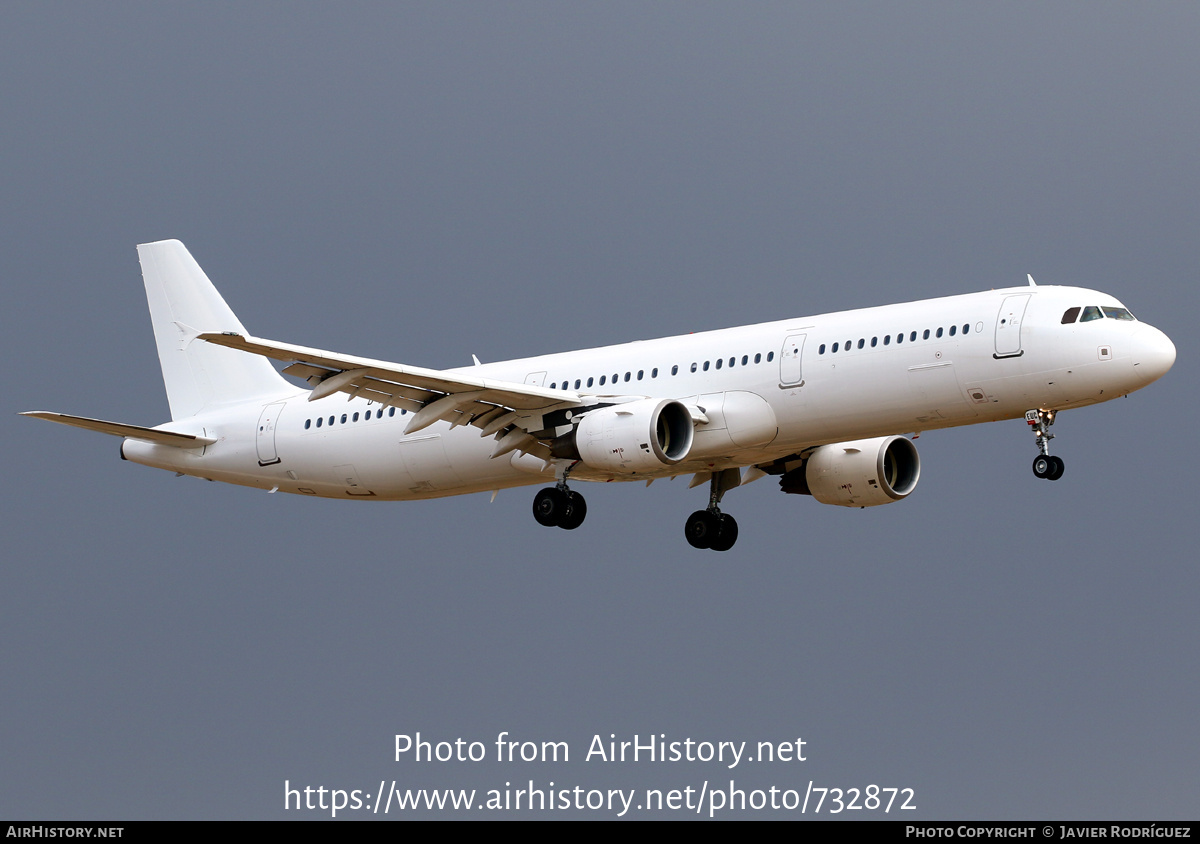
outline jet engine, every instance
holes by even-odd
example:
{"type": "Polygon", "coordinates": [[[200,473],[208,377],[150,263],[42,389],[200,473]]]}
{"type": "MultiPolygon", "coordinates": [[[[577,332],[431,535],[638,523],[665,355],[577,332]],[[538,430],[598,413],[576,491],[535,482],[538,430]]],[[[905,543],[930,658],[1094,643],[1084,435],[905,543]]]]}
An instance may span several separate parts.
{"type": "Polygon", "coordinates": [[[784,492],[813,495],[821,503],[851,507],[865,507],[891,503],[907,497],[915,488],[919,479],[920,463],[917,450],[910,440],[899,435],[820,446],[812,453],[802,466],[784,474],[779,483],[784,492]]]}
{"type": "Polygon", "coordinates": [[[678,400],[644,399],[628,403],[609,406],[590,412],[581,419],[574,433],[575,445],[581,459],[589,468],[625,474],[653,471],[679,462],[687,457],[693,443],[694,425],[688,408],[678,400]]]}

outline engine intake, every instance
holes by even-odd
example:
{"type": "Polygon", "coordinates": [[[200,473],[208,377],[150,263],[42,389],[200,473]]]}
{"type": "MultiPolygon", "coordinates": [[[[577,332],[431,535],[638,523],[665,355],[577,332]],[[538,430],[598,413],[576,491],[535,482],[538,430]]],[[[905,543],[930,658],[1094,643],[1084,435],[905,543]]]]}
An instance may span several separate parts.
{"type": "Polygon", "coordinates": [[[917,485],[920,471],[919,455],[911,441],[901,436],[891,436],[822,446],[813,452],[802,466],[787,473],[781,478],[780,485],[784,492],[813,495],[820,502],[837,506],[864,507],[891,503],[907,497],[917,485]]]}
{"type": "Polygon", "coordinates": [[[574,432],[575,444],[581,459],[589,468],[625,474],[654,471],[677,463],[686,458],[693,444],[694,428],[690,412],[684,404],[676,400],[646,399],[607,407],[589,413],[582,418],[574,432]]]}

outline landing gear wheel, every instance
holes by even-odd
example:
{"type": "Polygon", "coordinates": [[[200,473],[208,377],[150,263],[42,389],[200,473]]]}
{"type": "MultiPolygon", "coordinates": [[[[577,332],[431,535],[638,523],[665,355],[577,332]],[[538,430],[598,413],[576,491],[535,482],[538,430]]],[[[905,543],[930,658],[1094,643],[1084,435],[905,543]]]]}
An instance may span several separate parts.
{"type": "Polygon", "coordinates": [[[568,530],[574,530],[582,524],[586,516],[587,510],[586,503],[583,496],[577,492],[571,491],[566,494],[567,505],[558,524],[559,527],[568,530]]]}
{"type": "Polygon", "coordinates": [[[541,490],[535,496],[533,504],[533,513],[537,522],[543,526],[550,527],[558,526],[567,515],[569,508],[569,503],[566,495],[556,487],[549,487],[541,490]]]}
{"type": "Polygon", "coordinates": [[[705,549],[713,547],[713,543],[720,535],[720,526],[718,516],[706,510],[699,510],[690,515],[685,524],[685,535],[688,542],[692,547],[699,549],[705,549]]]}
{"type": "Polygon", "coordinates": [[[1051,463],[1051,466],[1045,477],[1051,481],[1055,481],[1062,477],[1065,469],[1064,461],[1060,457],[1052,456],[1048,458],[1051,463]]]}
{"type": "Polygon", "coordinates": [[[718,534],[709,547],[713,550],[723,552],[731,549],[737,540],[738,534],[738,527],[734,518],[727,514],[720,514],[718,534]]]}
{"type": "Polygon", "coordinates": [[[1033,460],[1032,468],[1033,474],[1040,479],[1045,479],[1049,477],[1053,467],[1053,458],[1045,455],[1040,455],[1033,460]]]}

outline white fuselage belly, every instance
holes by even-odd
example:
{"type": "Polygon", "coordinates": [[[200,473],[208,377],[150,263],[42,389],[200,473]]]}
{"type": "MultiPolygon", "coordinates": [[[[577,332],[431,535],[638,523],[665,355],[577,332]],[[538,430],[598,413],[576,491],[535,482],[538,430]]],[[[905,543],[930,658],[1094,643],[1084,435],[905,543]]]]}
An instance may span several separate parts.
{"type": "MultiPolygon", "coordinates": [[[[706,410],[709,420],[695,429],[702,457],[638,474],[598,473],[580,465],[571,476],[583,480],[638,480],[766,463],[821,444],[1021,417],[1031,407],[1063,409],[1105,401],[1150,383],[1137,369],[1138,332],[1159,332],[1143,323],[1104,319],[1062,326],[1063,311],[1077,305],[1119,305],[1110,295],[1077,288],[1029,286],[782,321],[477,366],[460,371],[513,382],[565,386],[594,397],[637,395],[678,399],[706,410]],[[759,420],[774,413],[775,437],[741,436],[746,408],[759,420]]],[[[203,450],[183,450],[132,439],[123,442],[123,455],[133,461],[211,479],[288,492],[340,498],[391,500],[430,498],[546,482],[554,473],[537,458],[510,453],[491,459],[494,443],[476,428],[438,423],[406,437],[403,432],[410,415],[361,400],[334,396],[309,403],[307,390],[298,390],[266,402],[209,409],[176,429],[217,439],[203,450]],[[265,405],[285,403],[267,415],[265,405]]]]}

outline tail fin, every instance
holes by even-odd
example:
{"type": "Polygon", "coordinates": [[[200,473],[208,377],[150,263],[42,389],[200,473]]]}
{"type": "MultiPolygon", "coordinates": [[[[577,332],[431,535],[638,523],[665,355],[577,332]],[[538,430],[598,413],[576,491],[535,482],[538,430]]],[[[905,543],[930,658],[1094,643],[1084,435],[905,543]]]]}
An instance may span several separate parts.
{"type": "Polygon", "coordinates": [[[173,421],[193,416],[208,406],[277,394],[291,387],[266,359],[201,341],[193,342],[200,333],[233,331],[242,334],[248,333],[183,244],[175,239],[137,246],[164,381],[173,421]]]}

